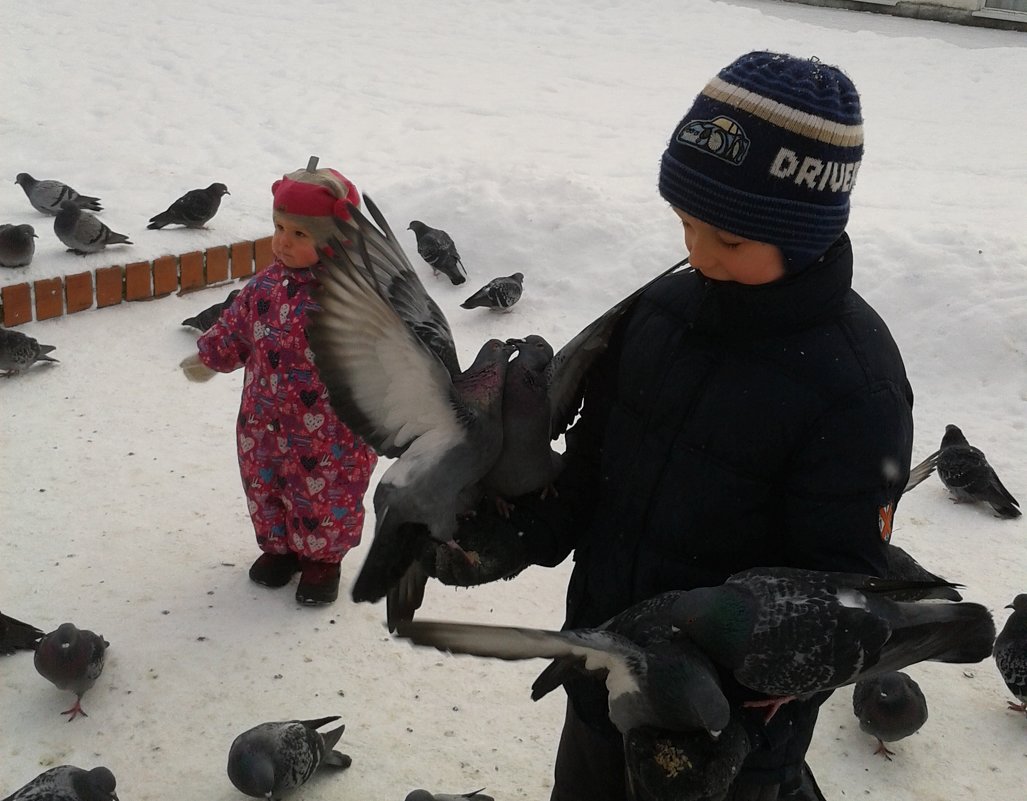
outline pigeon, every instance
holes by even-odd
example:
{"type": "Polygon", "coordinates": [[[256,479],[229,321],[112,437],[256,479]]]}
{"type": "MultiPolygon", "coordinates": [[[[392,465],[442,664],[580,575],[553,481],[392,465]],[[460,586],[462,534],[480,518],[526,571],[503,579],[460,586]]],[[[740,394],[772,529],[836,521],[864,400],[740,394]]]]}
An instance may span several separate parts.
{"type": "Polygon", "coordinates": [[[451,794],[439,793],[435,794],[423,789],[416,789],[409,792],[405,798],[405,801],[462,801],[494,801],[493,797],[483,793],[483,789],[461,794],[451,794]]]}
{"type": "Polygon", "coordinates": [[[493,279],[459,305],[464,309],[485,308],[496,311],[507,311],[521,299],[523,287],[523,274],[515,271],[512,275],[493,279]]]}
{"type": "Polygon", "coordinates": [[[674,623],[717,664],[731,671],[740,684],[769,697],[745,703],[766,708],[768,721],[782,703],[927,660],[960,663],[978,662],[991,654],[996,630],[991,614],[981,604],[894,601],[891,593],[910,589],[916,582],[886,580],[862,575],[777,567],[749,569],[730,576],[722,585],[681,592],[673,610],[674,623]]]}
{"type": "Polygon", "coordinates": [[[46,355],[55,350],[55,346],[40,344],[37,340],[22,332],[0,327],[0,370],[7,376],[19,373],[29,368],[38,361],[49,362],[59,362],[56,358],[46,355]]]}
{"type": "Polygon", "coordinates": [[[928,719],[928,711],[925,697],[918,684],[908,674],[898,671],[891,671],[860,680],[854,685],[852,699],[853,711],[860,723],[860,729],[878,739],[878,746],[874,753],[882,755],[890,761],[894,753],[886,747],[885,742],[894,742],[909,736],[919,730],[928,719]]]}
{"type": "Polygon", "coordinates": [[[240,792],[253,797],[263,797],[270,801],[303,785],[322,764],[345,769],[351,765],[352,758],[333,749],[345,728],[344,724],[322,735],[317,729],[329,723],[339,720],[339,716],[329,716],[315,720],[268,722],[257,725],[236,737],[231,746],[228,758],[227,772],[232,783],[240,792]]]}
{"type": "Polygon", "coordinates": [[[218,321],[222,312],[230,306],[241,290],[236,289],[231,291],[225,300],[214,304],[203,310],[196,315],[183,320],[181,325],[191,327],[203,332],[207,331],[210,328],[218,321]]]}
{"type": "Polygon", "coordinates": [[[19,650],[36,650],[37,644],[44,634],[40,629],[0,613],[0,655],[10,655],[19,650]]]}
{"type": "Polygon", "coordinates": [[[38,644],[34,658],[35,669],[59,689],[74,692],[76,696],[76,704],[61,713],[69,715],[69,722],[79,715],[87,716],[81,706],[81,698],[93,685],[103,670],[108,642],[100,635],[88,630],[81,630],[71,623],[63,623],[56,630],[45,635],[38,644]]]}
{"type": "Polygon", "coordinates": [[[460,285],[466,281],[466,271],[452,239],[449,234],[440,229],[433,228],[417,220],[412,220],[408,226],[408,230],[413,230],[415,234],[418,253],[433,269],[433,275],[437,276],[439,272],[444,273],[450,280],[453,285],[460,285]]]}
{"type": "Polygon", "coordinates": [[[33,226],[26,224],[17,225],[3,224],[0,228],[0,267],[13,268],[28,266],[31,262],[35,252],[35,243],[33,239],[37,238],[33,226]]]}
{"type": "Polygon", "coordinates": [[[955,601],[961,601],[963,596],[954,588],[962,585],[955,585],[927,570],[902,548],[891,543],[885,543],[885,551],[887,562],[887,569],[884,577],[888,579],[907,580],[924,583],[920,586],[912,589],[895,591],[890,594],[891,600],[904,601],[916,601],[931,598],[955,601]]]}
{"type": "Polygon", "coordinates": [[[126,235],[115,232],[93,215],[81,209],[72,201],[63,200],[54,222],[54,230],[58,238],[66,245],[68,250],[78,255],[85,255],[103,250],[106,246],[114,244],[133,244],[126,235]]]}
{"type": "Polygon", "coordinates": [[[218,211],[222,196],[230,193],[224,183],[213,183],[206,188],[190,190],[171,204],[166,210],[149,219],[148,229],[162,229],[165,225],[176,224],[191,228],[202,228],[218,211]]]}
{"type": "Polygon", "coordinates": [[[46,770],[2,801],[119,801],[115,791],[116,783],[114,775],[108,768],[101,766],[87,770],[70,765],[63,765],[46,770]]]}
{"type": "Polygon", "coordinates": [[[98,212],[103,210],[97,197],[82,195],[64,183],[54,180],[46,180],[38,181],[27,173],[22,172],[16,176],[15,183],[20,184],[34,209],[51,216],[57,215],[64,201],[71,201],[79,208],[98,212]]]}
{"type": "Polygon", "coordinates": [[[934,472],[937,466],[937,462],[940,451],[935,451],[915,466],[910,469],[908,480],[904,488],[903,493],[908,492],[920,484],[934,472]]]}
{"type": "Polygon", "coordinates": [[[1027,713],[1027,594],[1018,594],[1007,608],[1013,610],[995,641],[994,656],[996,664],[1007,687],[1020,703],[1009,702],[1009,709],[1027,713]]]}
{"type": "Polygon", "coordinates": [[[956,503],[971,502],[985,502],[991,505],[998,517],[1015,518],[1021,515],[1018,502],[1003,485],[982,451],[970,445],[960,429],[956,425],[948,424],[943,437],[937,463],[938,475],[956,503]]]}

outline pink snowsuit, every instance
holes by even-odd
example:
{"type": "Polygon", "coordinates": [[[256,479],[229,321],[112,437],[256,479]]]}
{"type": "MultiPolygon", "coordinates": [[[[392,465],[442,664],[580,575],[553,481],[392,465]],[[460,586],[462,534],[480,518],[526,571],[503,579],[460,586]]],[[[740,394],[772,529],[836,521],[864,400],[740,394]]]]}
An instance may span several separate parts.
{"type": "Polygon", "coordinates": [[[201,362],[215,371],[228,372],[246,366],[237,430],[237,448],[243,484],[259,548],[275,555],[292,552],[312,561],[337,563],[360,539],[364,515],[363,498],[378,456],[337,417],[329,405],[327,390],[316,373],[305,329],[308,311],[317,308],[310,295],[317,282],[312,269],[288,269],[278,259],[250,281],[216,323],[197,340],[201,362]]]}

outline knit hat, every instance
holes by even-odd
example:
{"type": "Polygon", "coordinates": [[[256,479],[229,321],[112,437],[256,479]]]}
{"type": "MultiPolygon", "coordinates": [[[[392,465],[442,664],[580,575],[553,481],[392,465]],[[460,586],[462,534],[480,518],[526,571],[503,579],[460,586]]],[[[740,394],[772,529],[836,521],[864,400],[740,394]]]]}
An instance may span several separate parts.
{"type": "Polygon", "coordinates": [[[750,52],[730,64],[708,83],[676,128],[661,161],[659,192],[672,206],[707,223],[741,237],[775,245],[784,253],[787,270],[798,271],[820,257],[845,230],[849,212],[849,198],[863,154],[863,134],[859,95],[850,79],[838,68],[810,59],[768,52],[750,52]]]}
{"type": "Polygon", "coordinates": [[[317,169],[318,158],[312,155],[306,168],[289,174],[273,183],[273,211],[278,215],[284,215],[297,224],[305,228],[321,243],[336,231],[333,218],[337,217],[343,220],[350,219],[349,205],[360,206],[360,195],[354,184],[337,171],[329,168],[317,169]]]}

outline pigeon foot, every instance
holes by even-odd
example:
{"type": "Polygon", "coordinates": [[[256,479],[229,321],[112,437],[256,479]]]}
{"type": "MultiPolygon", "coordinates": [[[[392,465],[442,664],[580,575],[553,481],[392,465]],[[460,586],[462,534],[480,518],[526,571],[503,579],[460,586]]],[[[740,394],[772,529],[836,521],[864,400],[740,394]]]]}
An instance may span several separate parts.
{"type": "Polygon", "coordinates": [[[895,752],[890,751],[882,740],[878,739],[879,746],[874,752],[875,755],[881,755],[885,757],[888,761],[893,761],[891,756],[894,756],[895,752]]]}
{"type": "Polygon", "coordinates": [[[797,698],[794,696],[785,696],[781,697],[754,700],[743,702],[742,707],[768,707],[764,717],[764,723],[768,723],[782,706],[791,701],[797,698]]]}
{"type": "Polygon", "coordinates": [[[75,704],[70,708],[61,712],[62,715],[69,715],[68,722],[69,722],[79,716],[84,717],[88,717],[87,713],[85,713],[80,704],[80,699],[76,699],[75,704]]]}
{"type": "Polygon", "coordinates": [[[1007,702],[1009,711],[1013,711],[1022,713],[1027,714],[1027,702],[1017,703],[1011,702],[1007,702]]]}

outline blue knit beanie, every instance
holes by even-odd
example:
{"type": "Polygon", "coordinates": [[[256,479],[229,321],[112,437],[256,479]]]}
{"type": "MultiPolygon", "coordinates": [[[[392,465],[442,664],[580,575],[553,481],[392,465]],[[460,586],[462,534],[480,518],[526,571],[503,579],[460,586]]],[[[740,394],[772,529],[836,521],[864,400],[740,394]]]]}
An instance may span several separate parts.
{"type": "Polygon", "coordinates": [[[798,271],[818,259],[845,230],[849,212],[849,198],[863,154],[863,131],[859,95],[850,79],[837,68],[817,61],[768,52],[752,52],[731,63],[707,84],[676,128],[661,161],[659,192],[671,205],[692,216],[738,236],[776,245],[784,252],[787,270],[798,271]]]}

